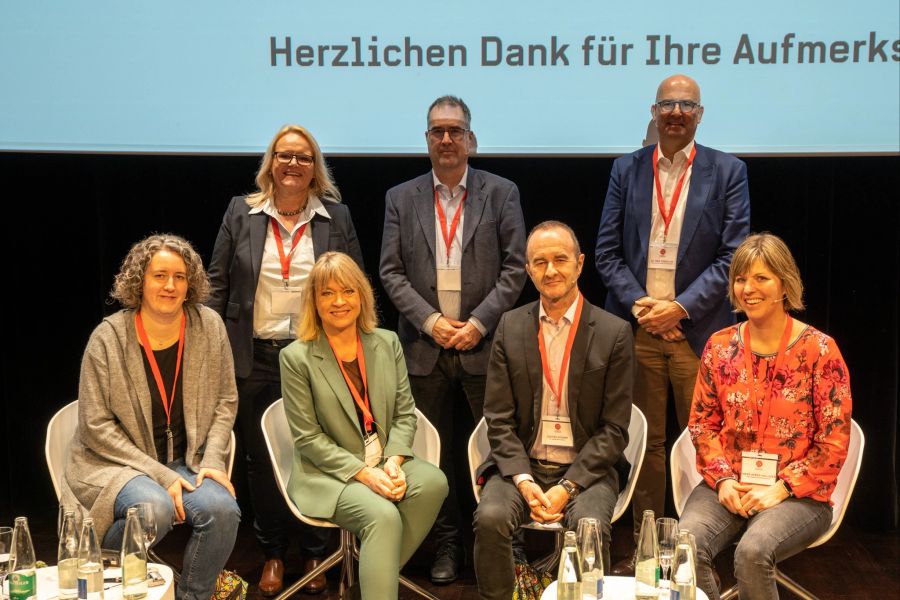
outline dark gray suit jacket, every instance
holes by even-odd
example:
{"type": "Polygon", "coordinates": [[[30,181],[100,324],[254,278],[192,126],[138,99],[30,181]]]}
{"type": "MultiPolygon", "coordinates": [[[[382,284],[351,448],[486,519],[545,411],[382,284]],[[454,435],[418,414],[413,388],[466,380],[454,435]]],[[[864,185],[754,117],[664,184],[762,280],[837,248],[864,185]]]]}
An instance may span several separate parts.
{"type": "MultiPolygon", "coordinates": [[[[253,357],[252,339],[254,303],[270,216],[262,212],[251,215],[244,195],[232,199],[223,219],[215,244],[208,271],[211,286],[210,297],[205,304],[219,313],[225,323],[233,352],[235,373],[238,378],[248,377],[252,371],[253,357]]],[[[346,252],[364,269],[362,255],[348,207],[343,204],[322,200],[323,205],[330,215],[330,220],[316,214],[310,223],[315,258],[328,251],[346,252]]]]}
{"type": "MultiPolygon", "coordinates": [[[[462,283],[460,321],[475,317],[488,329],[488,335],[473,350],[461,353],[462,367],[470,374],[483,374],[486,370],[491,334],[503,312],[514,305],[525,283],[525,227],[516,184],[501,177],[469,167],[463,224],[462,283]]],[[[388,295],[400,314],[398,332],[410,375],[428,375],[434,369],[441,348],[421,329],[429,316],[439,309],[436,287],[434,190],[432,177],[429,173],[395,187],[387,192],[385,219],[379,275],[388,295]]]]}
{"type": "MultiPolygon", "coordinates": [[[[633,379],[633,341],[631,327],[627,322],[585,301],[577,328],[568,370],[568,405],[577,457],[564,476],[585,488],[623,467],[628,471],[622,454],[627,444],[632,401],[633,379]]],[[[543,383],[543,374],[537,340],[539,312],[538,301],[505,313],[495,333],[487,375],[484,411],[492,455],[479,470],[480,475],[495,465],[504,477],[532,472],[528,452],[536,440],[540,418],[543,383]]]]}

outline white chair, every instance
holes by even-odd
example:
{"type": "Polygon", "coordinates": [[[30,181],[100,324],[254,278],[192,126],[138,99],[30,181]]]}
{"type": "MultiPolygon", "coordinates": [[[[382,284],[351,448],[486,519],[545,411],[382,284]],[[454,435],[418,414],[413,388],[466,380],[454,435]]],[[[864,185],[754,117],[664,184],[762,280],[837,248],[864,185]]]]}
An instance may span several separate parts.
{"type": "MultiPolygon", "coordinates": [[[[344,597],[345,592],[355,582],[354,563],[359,557],[355,536],[350,532],[326,520],[315,519],[302,514],[288,494],[287,486],[291,476],[293,461],[293,444],[282,399],[279,399],[266,410],[261,419],[262,430],[272,464],[277,485],[289,509],[297,519],[312,526],[319,527],[340,529],[340,547],[317,567],[282,592],[275,600],[285,600],[293,595],[310,581],[340,562],[342,566],[341,573],[340,596],[344,597]]],[[[440,438],[438,432],[422,413],[416,408],[417,422],[417,429],[413,444],[413,453],[437,467],[440,455],[440,438]]],[[[439,600],[406,577],[400,575],[399,580],[402,585],[428,600],[439,600]]]]}
{"type": "MultiPolygon", "coordinates": [[[[78,400],[71,402],[55,413],[48,424],[45,442],[45,457],[53,486],[58,500],[61,495],[61,481],[64,476],[70,444],[76,432],[78,421],[78,400]]],[[[235,436],[232,430],[230,437],[229,453],[227,459],[226,470],[229,480],[231,476],[235,454],[235,436]]],[[[158,563],[169,565],[152,550],[148,549],[151,560],[158,563]]],[[[180,573],[172,567],[174,578],[177,583],[180,579],[180,573]]]]}
{"type": "MultiPolygon", "coordinates": [[[[851,420],[851,434],[847,457],[838,477],[836,486],[831,498],[833,502],[833,510],[832,523],[826,532],[806,548],[811,548],[824,544],[835,534],[843,519],[855,486],[861,465],[863,452],[865,445],[865,436],[855,420],[851,420]]],[[[689,495],[702,479],[696,468],[696,451],[686,428],[674,444],[670,458],[673,496],[678,516],[682,514],[689,495]]],[[[815,596],[775,566],[775,574],[777,582],[804,600],[816,600],[815,596]]],[[[737,586],[733,586],[721,594],[722,600],[738,598],[737,586]]]]}
{"type": "MultiPolygon", "coordinates": [[[[636,406],[632,405],[631,416],[628,431],[629,441],[623,453],[631,466],[625,488],[619,493],[612,517],[611,522],[617,521],[624,513],[630,503],[645,455],[647,424],[644,415],[636,406]]],[[[468,444],[468,456],[472,488],[476,501],[480,501],[481,488],[476,479],[476,471],[487,459],[491,451],[487,433],[486,419],[482,418],[471,435],[468,444]]],[[[551,531],[555,533],[555,550],[533,564],[534,568],[540,571],[549,571],[557,563],[563,547],[565,530],[560,523],[544,524],[532,521],[521,526],[528,529],[551,531]]]]}

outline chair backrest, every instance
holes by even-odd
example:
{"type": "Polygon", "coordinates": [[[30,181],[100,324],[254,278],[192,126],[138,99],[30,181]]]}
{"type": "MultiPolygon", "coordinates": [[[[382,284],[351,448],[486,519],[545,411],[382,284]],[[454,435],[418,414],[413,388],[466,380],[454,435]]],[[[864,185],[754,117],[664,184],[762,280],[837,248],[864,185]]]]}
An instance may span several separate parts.
{"type": "MultiPolygon", "coordinates": [[[[832,522],[828,530],[807,547],[814,547],[825,543],[835,534],[843,519],[855,486],[861,466],[865,442],[865,437],[857,422],[851,419],[851,433],[847,456],[843,466],[838,475],[836,486],[831,497],[833,504],[832,522]]],[[[676,509],[680,517],[691,491],[703,480],[696,468],[696,452],[687,429],[685,429],[674,445],[670,459],[673,493],[676,509]]]]}
{"type": "MultiPolygon", "coordinates": [[[[295,505],[288,493],[287,488],[291,475],[293,463],[293,443],[284,408],[283,399],[278,399],[266,409],[261,419],[262,431],[272,464],[277,485],[291,512],[300,520],[318,526],[330,526],[328,522],[304,516],[295,505]]],[[[413,453],[438,467],[440,457],[440,438],[436,429],[420,411],[416,408],[417,428],[413,443],[413,453]]]]}
{"type": "MultiPolygon", "coordinates": [[[[629,442],[625,449],[624,454],[631,466],[627,483],[625,487],[619,494],[612,518],[612,523],[622,516],[630,502],[645,454],[647,425],[644,415],[638,408],[632,405],[631,417],[629,425],[629,442]]],[[[480,501],[481,486],[476,482],[476,471],[487,459],[491,451],[487,433],[486,419],[482,418],[471,435],[468,444],[468,455],[472,488],[477,501],[480,501]]]]}
{"type": "MultiPolygon", "coordinates": [[[[64,473],[70,445],[76,431],[78,422],[78,400],[71,402],[55,413],[48,424],[45,442],[45,457],[53,486],[58,500],[61,494],[61,483],[64,473]]],[[[230,435],[229,453],[226,464],[228,477],[231,478],[235,454],[236,444],[233,430],[230,435]]]]}
{"type": "Polygon", "coordinates": [[[45,442],[45,457],[54,490],[58,500],[61,495],[61,483],[64,473],[70,444],[76,432],[78,420],[78,400],[71,402],[55,413],[48,424],[45,442]]]}

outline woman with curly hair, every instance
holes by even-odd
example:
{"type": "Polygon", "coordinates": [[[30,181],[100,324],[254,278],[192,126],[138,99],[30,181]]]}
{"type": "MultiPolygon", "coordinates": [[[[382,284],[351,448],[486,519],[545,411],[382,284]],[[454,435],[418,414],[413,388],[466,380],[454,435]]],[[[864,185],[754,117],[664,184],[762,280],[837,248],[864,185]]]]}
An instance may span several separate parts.
{"type": "Polygon", "coordinates": [[[697,468],[704,479],[689,496],[679,525],[696,535],[698,586],[713,600],[720,598],[710,567],[715,556],[739,537],[733,563],[740,597],[745,600],[776,599],[775,563],[798,553],[827,530],[832,520],[831,495],[848,450],[851,424],[851,396],[848,370],[833,338],[791,317],[789,311],[802,310],[802,284],[796,264],[784,241],[769,233],[749,236],[736,250],[730,268],[729,298],[737,311],[746,313],[747,321],[712,334],[702,355],[689,420],[690,434],[697,451],[697,468]]]}
{"type": "Polygon", "coordinates": [[[225,468],[237,405],[231,350],[222,320],[214,311],[199,304],[207,295],[210,287],[199,256],[187,241],[171,234],[152,235],[134,245],[122,263],[111,294],[125,308],[103,320],[92,333],[83,356],[79,385],[78,426],[70,448],[63,486],[62,503],[80,505],[94,517],[95,528],[104,548],[120,548],[127,509],[140,502],[152,502],[160,541],[176,523],[185,522],[194,530],[185,550],[181,581],[175,590],[177,599],[209,600],[217,577],[231,553],[241,515],[225,468]]]}

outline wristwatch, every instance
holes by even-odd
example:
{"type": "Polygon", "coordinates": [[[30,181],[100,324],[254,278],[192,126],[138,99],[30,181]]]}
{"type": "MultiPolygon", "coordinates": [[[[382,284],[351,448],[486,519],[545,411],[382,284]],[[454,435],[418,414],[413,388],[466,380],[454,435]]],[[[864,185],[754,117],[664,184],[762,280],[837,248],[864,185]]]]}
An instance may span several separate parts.
{"type": "Polygon", "coordinates": [[[564,478],[559,480],[558,484],[568,493],[570,499],[576,498],[580,492],[578,485],[564,478]]]}
{"type": "Polygon", "coordinates": [[[789,497],[795,497],[795,495],[790,485],[787,481],[783,479],[779,479],[779,480],[782,484],[784,488],[787,492],[789,497]]]}

